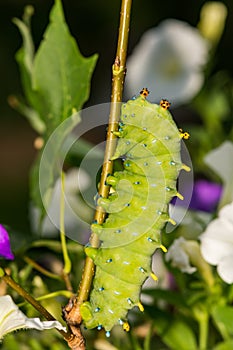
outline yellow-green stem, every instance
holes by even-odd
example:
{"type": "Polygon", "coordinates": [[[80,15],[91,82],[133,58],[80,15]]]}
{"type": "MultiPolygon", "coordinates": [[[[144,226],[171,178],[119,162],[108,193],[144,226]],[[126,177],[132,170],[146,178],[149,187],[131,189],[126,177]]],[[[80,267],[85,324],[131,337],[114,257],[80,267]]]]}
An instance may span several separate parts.
{"type": "Polygon", "coordinates": [[[198,304],[194,305],[192,309],[194,316],[198,323],[199,327],[199,350],[207,350],[208,333],[209,325],[209,316],[208,311],[205,305],[201,303],[196,303],[198,304]]]}
{"type": "Polygon", "coordinates": [[[62,280],[62,277],[51,272],[47,270],[40,265],[35,261],[29,257],[27,256],[25,256],[24,259],[24,261],[30,265],[35,269],[41,273],[42,274],[48,277],[53,279],[62,280]]]}
{"type": "Polygon", "coordinates": [[[199,321],[199,346],[200,350],[205,350],[207,349],[208,331],[209,326],[208,325],[208,316],[206,319],[202,320],[199,321]]]}
{"type": "MultiPolygon", "coordinates": [[[[45,300],[57,297],[62,296],[69,299],[70,298],[73,296],[73,293],[69,291],[65,290],[58,290],[60,291],[52,292],[47,294],[36,298],[37,301],[45,300]]],[[[27,302],[23,302],[17,305],[20,307],[21,307],[25,305],[26,303],[27,302]]]]}
{"type": "MultiPolygon", "coordinates": [[[[116,57],[112,69],[112,84],[111,103],[108,130],[106,140],[106,146],[104,159],[99,188],[99,195],[105,198],[108,197],[109,190],[109,186],[106,185],[106,181],[107,175],[112,173],[113,167],[113,163],[111,159],[115,149],[116,138],[113,132],[118,130],[118,124],[120,113],[120,103],[122,100],[124,81],[125,76],[129,29],[132,0],[122,0],[120,16],[120,21],[116,57]]],[[[85,263],[83,274],[79,289],[77,300],[80,303],[88,299],[89,294],[94,273],[94,265],[92,260],[87,256],[85,263]]],[[[99,224],[103,223],[105,215],[102,209],[97,205],[94,220],[99,224]]],[[[99,243],[98,235],[92,234],[90,240],[91,245],[94,247],[98,247],[99,243]]]]}
{"type": "Polygon", "coordinates": [[[64,220],[65,204],[65,184],[64,186],[65,179],[65,175],[63,171],[61,173],[61,186],[60,205],[60,237],[62,248],[64,263],[63,273],[64,275],[68,275],[70,273],[71,269],[71,261],[69,257],[66,243],[65,228],[64,220]]]}

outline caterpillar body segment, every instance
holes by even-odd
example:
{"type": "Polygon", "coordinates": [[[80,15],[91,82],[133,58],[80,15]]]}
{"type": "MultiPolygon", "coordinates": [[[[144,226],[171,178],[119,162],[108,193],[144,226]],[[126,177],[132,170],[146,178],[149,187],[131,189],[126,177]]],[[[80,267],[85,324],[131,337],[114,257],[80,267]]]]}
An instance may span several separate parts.
{"type": "Polygon", "coordinates": [[[143,89],[139,97],[122,105],[119,131],[115,133],[119,137],[115,153],[111,160],[121,158],[124,170],[115,172],[106,179],[106,183],[114,189],[107,199],[99,198],[98,203],[107,213],[106,220],[102,225],[92,224],[92,231],[98,235],[101,241],[100,248],[85,247],[85,252],[94,262],[96,266],[96,271],[89,301],[82,304],[80,308],[84,323],[87,328],[104,328],[108,335],[114,325],[120,324],[126,332],[129,328],[127,320],[127,312],[136,305],[143,312],[143,307],[140,302],[140,294],[142,285],[149,276],[156,280],[156,276],[151,269],[151,258],[157,248],[167,251],[161,242],[160,233],[166,222],[176,223],[168,216],[168,204],[175,195],[182,199],[182,195],[177,192],[176,184],[179,173],[182,169],[188,171],[188,167],[182,163],[180,152],[181,144],[181,132],[177,127],[168,109],[170,105],[166,100],[162,100],[160,105],[150,103],[145,99],[148,94],[148,89],[143,89]]]}

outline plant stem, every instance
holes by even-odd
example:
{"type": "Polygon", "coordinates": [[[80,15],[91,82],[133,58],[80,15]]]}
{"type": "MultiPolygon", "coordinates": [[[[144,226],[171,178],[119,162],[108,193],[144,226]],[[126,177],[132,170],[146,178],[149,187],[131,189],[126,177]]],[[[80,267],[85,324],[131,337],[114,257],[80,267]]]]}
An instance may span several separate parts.
{"type": "Polygon", "coordinates": [[[64,265],[62,273],[62,277],[66,285],[68,291],[73,291],[69,275],[72,267],[71,261],[69,256],[67,246],[65,232],[65,174],[62,170],[61,175],[61,185],[60,206],[60,236],[62,251],[63,255],[64,265]]]}
{"type": "Polygon", "coordinates": [[[62,277],[51,272],[41,266],[35,261],[29,257],[27,256],[23,257],[24,261],[42,274],[50,278],[60,280],[61,282],[62,278],[62,277]]]}
{"type": "MultiPolygon", "coordinates": [[[[36,300],[39,301],[47,300],[51,298],[54,298],[60,296],[64,296],[64,297],[69,299],[70,298],[73,296],[73,293],[69,291],[65,290],[57,290],[59,291],[49,293],[43,296],[37,297],[36,300]]],[[[23,303],[17,304],[19,308],[20,307],[25,306],[26,302],[21,302],[23,303]]]]}
{"type": "Polygon", "coordinates": [[[208,335],[209,325],[209,315],[207,309],[204,304],[198,303],[192,309],[195,319],[197,320],[199,327],[199,349],[202,350],[207,350],[208,335]]]}
{"type": "MultiPolygon", "coordinates": [[[[113,132],[118,130],[118,124],[120,113],[120,107],[122,99],[125,74],[126,70],[126,63],[130,17],[132,0],[122,0],[120,16],[119,32],[116,56],[112,69],[112,84],[111,103],[108,130],[106,140],[106,146],[105,153],[98,194],[107,199],[109,192],[109,186],[106,185],[106,179],[108,175],[112,173],[113,167],[113,163],[111,159],[115,149],[116,137],[113,132]]],[[[85,261],[85,264],[81,282],[79,288],[77,300],[80,303],[88,299],[89,294],[94,273],[94,263],[88,256],[85,261]]],[[[105,213],[97,204],[94,220],[99,224],[103,223],[105,217],[105,213]]],[[[99,240],[97,235],[92,233],[90,240],[90,244],[94,247],[99,247],[99,240]]]]}
{"type": "MultiPolygon", "coordinates": [[[[1,278],[12,288],[20,295],[26,300],[49,321],[57,320],[35,299],[24,289],[17,283],[8,275],[7,275],[5,271],[4,270],[4,275],[1,275],[1,278]]],[[[67,333],[62,330],[55,329],[64,337],[62,338],[66,339],[68,341],[70,337],[70,332],[68,331],[67,333]]]]}
{"type": "Polygon", "coordinates": [[[208,322],[208,316],[206,313],[205,317],[199,320],[199,346],[200,350],[205,350],[207,349],[208,333],[208,327],[209,329],[208,322]]]}
{"type": "Polygon", "coordinates": [[[63,273],[64,275],[68,275],[70,273],[71,269],[71,261],[69,257],[66,243],[65,228],[64,220],[65,206],[65,202],[64,198],[65,194],[65,184],[64,186],[65,179],[65,175],[63,171],[61,173],[61,186],[60,205],[60,237],[63,255],[64,263],[63,273]]]}

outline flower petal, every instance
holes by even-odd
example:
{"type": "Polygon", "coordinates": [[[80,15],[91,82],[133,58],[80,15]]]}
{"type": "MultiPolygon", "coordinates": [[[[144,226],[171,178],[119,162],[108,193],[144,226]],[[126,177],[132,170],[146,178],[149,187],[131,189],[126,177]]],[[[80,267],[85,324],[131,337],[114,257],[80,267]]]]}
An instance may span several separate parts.
{"type": "Polygon", "coordinates": [[[66,331],[66,328],[62,326],[61,322],[55,321],[42,321],[38,318],[27,318],[19,309],[15,304],[12,299],[10,295],[0,296],[0,340],[8,333],[20,329],[32,329],[43,330],[48,329],[55,328],[66,331]]]}
{"type": "Polygon", "coordinates": [[[204,233],[199,237],[201,242],[201,252],[205,260],[209,263],[213,265],[217,265],[223,258],[229,255],[233,255],[233,202],[232,204],[227,205],[221,209],[219,213],[219,217],[211,222],[207,227],[204,233]]]}
{"type": "MultiPolygon", "coordinates": [[[[218,265],[218,264],[226,255],[230,251],[232,251],[232,245],[229,250],[229,246],[227,242],[221,242],[221,240],[217,240],[212,238],[210,238],[207,236],[202,235],[200,238],[201,240],[201,253],[203,257],[209,264],[214,265],[218,265]]],[[[218,234],[221,234],[221,231],[217,230],[218,234]]]]}
{"type": "Polygon", "coordinates": [[[12,252],[11,253],[10,241],[9,236],[5,228],[0,223],[0,255],[7,259],[12,260],[14,259],[14,256],[12,252]]]}
{"type": "Polygon", "coordinates": [[[226,283],[231,284],[233,283],[233,268],[232,270],[233,262],[233,254],[226,256],[219,262],[217,269],[219,275],[226,283]]]}
{"type": "Polygon", "coordinates": [[[191,266],[189,262],[189,257],[184,248],[185,243],[186,245],[186,241],[183,237],[179,237],[179,238],[174,240],[173,244],[170,247],[168,251],[165,256],[165,260],[167,261],[171,261],[172,266],[178,268],[183,272],[190,274],[194,273],[196,270],[196,268],[191,266]]]}
{"type": "Polygon", "coordinates": [[[208,56],[208,42],[202,37],[197,29],[184,22],[172,19],[168,19],[160,24],[157,28],[153,28],[144,33],[139,43],[135,48],[131,56],[129,57],[127,66],[126,89],[129,96],[132,96],[144,86],[148,87],[151,92],[151,99],[157,102],[162,98],[166,98],[174,104],[183,103],[190,99],[198,92],[202,85],[204,78],[201,69],[206,63],[208,56]]]}
{"type": "Polygon", "coordinates": [[[229,227],[232,231],[233,223],[233,202],[225,206],[221,209],[219,213],[219,217],[225,220],[228,225],[230,225],[229,227]]]}
{"type": "Polygon", "coordinates": [[[208,212],[213,212],[217,205],[220,199],[222,191],[222,187],[220,184],[211,182],[207,180],[201,179],[200,179],[195,182],[193,192],[192,198],[190,204],[190,208],[198,210],[200,210],[208,212]]]}
{"type": "Polygon", "coordinates": [[[224,183],[224,189],[219,207],[222,207],[233,200],[233,161],[232,163],[233,155],[233,143],[229,141],[225,141],[222,145],[208,153],[204,159],[204,161],[214,172],[220,176],[224,183]]]}
{"type": "Polygon", "coordinates": [[[233,175],[233,165],[232,161],[233,157],[233,143],[229,141],[226,141],[217,148],[211,151],[205,156],[204,161],[210,168],[211,169],[222,178],[225,183],[231,181],[232,181],[233,175]]]}

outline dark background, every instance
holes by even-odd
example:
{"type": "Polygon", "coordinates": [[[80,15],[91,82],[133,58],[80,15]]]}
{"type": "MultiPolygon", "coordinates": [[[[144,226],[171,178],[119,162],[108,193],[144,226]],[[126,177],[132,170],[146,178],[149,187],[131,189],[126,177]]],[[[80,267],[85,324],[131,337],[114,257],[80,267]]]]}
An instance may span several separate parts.
{"type": "MultiPolygon", "coordinates": [[[[18,69],[14,57],[17,50],[21,45],[21,37],[16,27],[12,22],[13,17],[21,18],[24,6],[30,4],[36,7],[32,22],[32,29],[36,47],[38,46],[48,22],[49,12],[53,4],[53,0],[0,0],[0,143],[0,223],[8,224],[16,229],[28,231],[29,227],[28,218],[28,178],[29,170],[35,156],[33,148],[33,141],[36,135],[25,119],[10,108],[7,103],[7,97],[11,94],[22,94],[18,69]]],[[[87,105],[95,104],[109,101],[111,85],[111,68],[115,55],[120,5],[120,0],[63,0],[65,16],[72,34],[76,39],[83,56],[89,56],[95,53],[99,53],[99,59],[93,77],[91,95],[87,105]]],[[[129,49],[130,53],[144,31],[151,27],[155,26],[162,20],[166,18],[175,18],[185,21],[194,26],[198,23],[200,10],[205,1],[197,0],[182,0],[178,1],[170,0],[133,0],[129,49]]],[[[228,6],[228,16],[224,33],[217,51],[215,70],[227,70],[232,77],[233,71],[233,51],[232,46],[233,24],[233,0],[222,1],[228,6]]]]}

